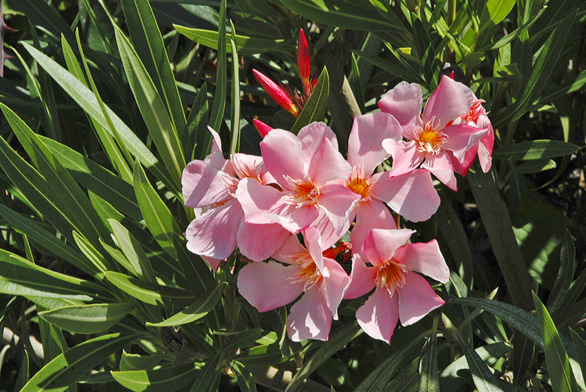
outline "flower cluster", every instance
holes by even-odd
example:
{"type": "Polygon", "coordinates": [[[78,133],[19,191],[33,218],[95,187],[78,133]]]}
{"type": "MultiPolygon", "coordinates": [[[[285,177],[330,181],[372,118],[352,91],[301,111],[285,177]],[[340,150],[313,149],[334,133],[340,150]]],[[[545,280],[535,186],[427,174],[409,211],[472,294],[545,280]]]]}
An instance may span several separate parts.
{"type": "Polygon", "coordinates": [[[296,301],[287,319],[287,334],[292,340],[316,339],[327,340],[332,320],[338,318],[337,309],[343,299],[355,299],[375,290],[355,314],[359,324],[371,337],[389,342],[398,320],[404,325],[412,324],[443,304],[422,274],[440,282],[448,281],[449,270],[435,240],[427,243],[409,243],[413,230],[398,229],[395,214],[415,223],[429,219],[439,207],[440,199],[434,187],[431,173],[452,190],[457,188],[454,173],[465,174],[477,154],[483,170],[489,170],[494,133],[482,105],[469,88],[447,77],[443,77],[439,86],[430,96],[422,112],[422,92],[418,85],[401,83],[387,93],[378,104],[382,111],[356,117],[349,137],[347,158],[339,152],[336,135],[325,123],[314,122],[301,129],[298,135],[281,129],[267,130],[260,145],[261,157],[235,153],[226,160],[222,153],[220,140],[215,131],[212,152],[204,161],[197,160],[188,164],[183,173],[183,192],[186,206],[195,208],[196,217],[186,230],[187,248],[205,259],[213,270],[237,248],[249,261],[238,273],[238,287],[240,294],[262,313],[296,301]],[[352,269],[350,277],[335,259],[337,255],[352,250],[352,269]],[[392,170],[383,171],[381,163],[392,162],[392,170]],[[340,240],[350,230],[350,243],[340,240]]]}

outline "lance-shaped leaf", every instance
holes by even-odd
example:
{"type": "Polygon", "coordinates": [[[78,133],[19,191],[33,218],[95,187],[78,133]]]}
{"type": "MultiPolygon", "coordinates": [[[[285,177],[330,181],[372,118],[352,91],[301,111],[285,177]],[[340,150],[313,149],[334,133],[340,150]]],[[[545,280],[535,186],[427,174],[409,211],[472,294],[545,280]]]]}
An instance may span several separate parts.
{"type": "Polygon", "coordinates": [[[176,82],[162,37],[152,10],[148,1],[125,0],[121,2],[133,47],[140,58],[158,91],[164,103],[182,146],[182,151],[190,151],[192,147],[188,135],[184,111],[176,82]]]}
{"type": "MultiPolygon", "coordinates": [[[[227,66],[228,68],[226,52],[227,48],[226,25],[226,16],[227,0],[220,0],[220,7],[218,32],[216,82],[216,89],[210,115],[209,124],[214,130],[219,131],[223,121],[226,102],[227,78],[227,66]]],[[[209,151],[210,145],[203,146],[206,156],[209,151]]],[[[211,140],[207,139],[206,140],[211,142],[211,140]]]]}
{"type": "Polygon", "coordinates": [[[216,368],[219,362],[220,357],[222,353],[218,353],[217,355],[210,359],[206,361],[205,365],[202,370],[198,374],[195,382],[189,392],[214,392],[218,390],[221,372],[217,371],[216,368]]]}
{"type": "Polygon", "coordinates": [[[126,75],[140,111],[146,124],[152,139],[163,162],[171,174],[177,186],[180,187],[182,170],[185,166],[185,159],[176,129],[169,116],[162,99],[146,69],[129,41],[119,28],[115,27],[116,39],[126,75]]]}
{"type": "MultiPolygon", "coordinates": [[[[236,34],[235,37],[235,42],[238,53],[242,55],[246,55],[262,53],[268,51],[279,50],[279,48],[294,42],[293,38],[289,40],[277,39],[273,40],[269,39],[259,38],[236,34]]],[[[203,29],[184,27],[186,26],[172,25],[176,30],[188,38],[200,44],[218,50],[219,34],[217,31],[212,31],[203,29]]],[[[231,46],[227,45],[225,50],[229,53],[233,52],[231,46]]],[[[226,41],[231,38],[231,34],[226,34],[226,41]]]]}
{"type": "Polygon", "coordinates": [[[121,371],[138,370],[145,370],[153,368],[156,364],[160,362],[163,357],[163,353],[156,355],[148,355],[130,354],[123,350],[120,361],[119,367],[121,371]]]}
{"type": "Polygon", "coordinates": [[[98,285],[38,266],[19,256],[4,250],[0,249],[0,292],[6,294],[28,296],[41,296],[86,301],[90,301],[104,293],[104,289],[98,285]]]}
{"type": "Polygon", "coordinates": [[[533,293],[537,314],[541,328],[541,333],[543,341],[543,348],[547,363],[547,367],[553,391],[556,392],[567,392],[578,391],[579,389],[573,374],[568,356],[565,349],[559,334],[547,310],[537,295],[533,293]]]}
{"type": "MultiPolygon", "coordinates": [[[[103,114],[99,104],[93,92],[89,89],[73,75],[66,70],[54,61],[35,48],[23,42],[24,47],[37,62],[65,91],[73,100],[77,102],[84,111],[93,118],[105,129],[110,132],[108,123],[103,114]]],[[[181,194],[180,189],[172,179],[168,170],[158,161],[154,155],[128,126],[110,109],[106,107],[107,112],[129,152],[134,156],[150,171],[167,186],[176,193],[181,194]]]]}
{"type": "Polygon", "coordinates": [[[58,392],[65,391],[69,386],[74,384],[82,376],[105,360],[113,353],[121,349],[141,336],[141,334],[121,334],[118,333],[101,336],[84,342],[66,351],[55,358],[34,375],[20,392],[36,392],[45,391],[58,392]]]}
{"type": "Polygon", "coordinates": [[[135,310],[134,305],[126,303],[110,303],[106,304],[91,304],[87,305],[71,306],[44,311],[37,314],[49,323],[56,326],[61,329],[75,333],[88,334],[97,333],[105,331],[117,323],[127,315],[135,310]]]}
{"type": "Polygon", "coordinates": [[[173,231],[180,232],[171,213],[156,191],[149,182],[143,169],[139,162],[136,162],[134,172],[134,184],[137,200],[146,224],[152,235],[166,252],[176,260],[177,256],[173,241],[173,231]]]}
{"type": "Polygon", "coordinates": [[[494,150],[493,154],[493,158],[498,159],[525,160],[539,160],[563,156],[571,154],[580,149],[580,147],[571,143],[555,140],[533,140],[513,144],[494,150]]]}
{"type": "Polygon", "coordinates": [[[106,279],[115,286],[129,295],[145,303],[152,305],[164,304],[168,306],[172,304],[179,306],[186,306],[192,303],[194,299],[193,294],[188,291],[173,287],[163,286],[156,284],[142,281],[117,272],[107,271],[105,274],[106,279]]]}
{"type": "Polygon", "coordinates": [[[124,387],[132,391],[167,392],[172,392],[177,390],[186,385],[195,378],[200,367],[200,363],[190,363],[177,366],[165,367],[160,367],[156,369],[142,370],[112,371],[111,374],[116,381],[124,387]]]}
{"type": "Polygon", "coordinates": [[[305,105],[302,111],[290,131],[295,134],[297,134],[301,128],[315,121],[323,121],[329,97],[329,75],[327,69],[325,66],[318,79],[311,96],[305,105]]]}
{"type": "Polygon", "coordinates": [[[140,244],[124,226],[114,219],[109,219],[108,221],[112,228],[117,241],[127,260],[129,261],[137,275],[142,280],[147,281],[152,283],[156,283],[155,274],[148,258],[144,252],[140,244]]]}
{"type": "Polygon", "coordinates": [[[227,285],[226,281],[218,284],[214,290],[205,293],[199,297],[188,307],[182,311],[159,323],[153,323],[147,322],[146,326],[164,327],[180,325],[186,324],[197,320],[207,315],[211,311],[212,311],[220,299],[224,289],[227,285]]]}

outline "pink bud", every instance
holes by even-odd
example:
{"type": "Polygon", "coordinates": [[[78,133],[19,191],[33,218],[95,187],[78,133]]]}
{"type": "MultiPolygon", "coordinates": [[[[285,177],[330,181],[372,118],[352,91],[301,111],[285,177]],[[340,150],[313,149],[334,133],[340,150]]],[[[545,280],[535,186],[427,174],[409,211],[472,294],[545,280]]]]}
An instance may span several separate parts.
{"type": "Polygon", "coordinates": [[[299,111],[291,99],[283,90],[283,89],[266,76],[253,68],[253,72],[255,77],[262,87],[269,95],[278,104],[296,117],[300,116],[299,115],[299,111]]]}
{"type": "Polygon", "coordinates": [[[298,44],[297,59],[299,71],[303,86],[304,92],[307,95],[310,84],[309,80],[310,76],[310,71],[311,67],[310,62],[310,57],[308,45],[303,29],[301,29],[299,35],[298,44]]]}
{"type": "Polygon", "coordinates": [[[262,138],[264,138],[273,128],[261,121],[255,118],[254,117],[253,122],[253,123],[262,138]]]}

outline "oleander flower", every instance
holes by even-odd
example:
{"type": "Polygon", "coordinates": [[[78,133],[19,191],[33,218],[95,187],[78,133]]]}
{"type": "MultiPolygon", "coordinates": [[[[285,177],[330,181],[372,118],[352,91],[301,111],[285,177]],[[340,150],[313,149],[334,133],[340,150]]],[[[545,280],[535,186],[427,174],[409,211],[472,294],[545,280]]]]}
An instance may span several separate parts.
{"type": "Polygon", "coordinates": [[[451,189],[458,190],[454,171],[454,162],[461,164],[465,159],[467,151],[474,147],[488,131],[488,127],[481,128],[477,126],[455,120],[469,112],[474,102],[474,95],[468,87],[444,75],[439,85],[429,98],[421,116],[422,94],[419,85],[402,82],[388,92],[378,103],[381,110],[394,116],[402,126],[402,136],[408,141],[385,140],[382,145],[393,157],[392,176],[398,176],[411,171],[418,167],[428,170],[451,189]]]}
{"type": "Polygon", "coordinates": [[[337,310],[349,281],[349,277],[344,270],[334,259],[327,257],[330,250],[323,251],[318,230],[313,226],[302,232],[306,247],[302,246],[296,236],[290,236],[272,257],[280,263],[274,261],[249,263],[240,270],[237,283],[240,294],[260,312],[265,312],[288,304],[303,295],[292,307],[287,320],[287,334],[294,341],[309,339],[328,340],[332,319],[338,319],[337,310]]]}
{"type": "Polygon", "coordinates": [[[227,258],[238,246],[242,254],[252,260],[265,260],[280,246],[290,233],[274,222],[263,224],[245,223],[243,210],[235,195],[239,182],[246,178],[261,184],[275,184],[274,178],[265,170],[261,157],[237,153],[231,155],[229,160],[224,159],[221,149],[221,142],[218,134],[210,128],[214,138],[212,152],[204,161],[198,160],[192,161],[185,167],[182,177],[182,190],[186,206],[196,209],[196,217],[189,225],[185,233],[188,250],[203,257],[214,270],[219,266],[220,261],[227,258]]]}
{"type": "Polygon", "coordinates": [[[353,265],[349,284],[345,292],[344,298],[349,299],[357,298],[375,289],[363,306],[357,310],[356,315],[359,324],[365,332],[373,338],[382,340],[390,344],[392,334],[398,321],[404,326],[410,325],[418,321],[431,311],[445,303],[437,295],[426,280],[417,273],[424,274],[444,284],[449,278],[449,270],[435,240],[427,243],[406,244],[414,231],[405,229],[397,230],[374,229],[365,241],[363,255],[355,253],[353,257],[353,265]],[[366,266],[369,262],[373,267],[366,266]]]}

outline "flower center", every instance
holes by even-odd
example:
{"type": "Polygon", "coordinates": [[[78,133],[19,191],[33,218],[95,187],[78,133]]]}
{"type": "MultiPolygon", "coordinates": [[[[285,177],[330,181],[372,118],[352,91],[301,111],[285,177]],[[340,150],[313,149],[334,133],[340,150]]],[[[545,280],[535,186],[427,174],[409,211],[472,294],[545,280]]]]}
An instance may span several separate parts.
{"type": "Polygon", "coordinates": [[[288,176],[284,177],[287,184],[292,193],[286,197],[287,202],[292,204],[296,204],[300,207],[304,205],[312,205],[316,204],[319,198],[320,194],[320,190],[307,178],[299,180],[295,180],[288,176]]]}
{"type": "Polygon", "coordinates": [[[476,123],[481,115],[485,112],[483,107],[482,106],[482,102],[483,104],[484,100],[477,100],[479,101],[475,101],[471,107],[468,112],[460,117],[463,121],[476,123]]]}
{"type": "Polygon", "coordinates": [[[439,130],[437,130],[434,124],[434,120],[433,118],[424,125],[422,129],[415,131],[415,135],[417,140],[417,148],[419,152],[429,153],[434,154],[438,154],[441,149],[441,145],[447,142],[448,136],[439,130]]]}
{"type": "Polygon", "coordinates": [[[353,167],[352,173],[349,179],[346,184],[346,187],[353,191],[353,192],[362,196],[361,202],[371,200],[370,193],[372,186],[368,180],[364,178],[364,171],[362,165],[358,164],[353,167]]]}
{"type": "Polygon", "coordinates": [[[296,262],[301,266],[300,270],[290,277],[289,280],[293,283],[304,283],[304,291],[306,291],[313,287],[315,284],[319,282],[322,277],[322,275],[317,266],[309,254],[303,253],[302,254],[290,256],[292,258],[296,258],[296,262]]]}
{"type": "Polygon", "coordinates": [[[406,280],[405,275],[407,272],[406,268],[400,263],[393,260],[389,260],[382,263],[377,267],[377,275],[375,280],[375,284],[379,287],[383,287],[387,289],[392,296],[397,287],[401,287],[405,284],[406,280]]]}

